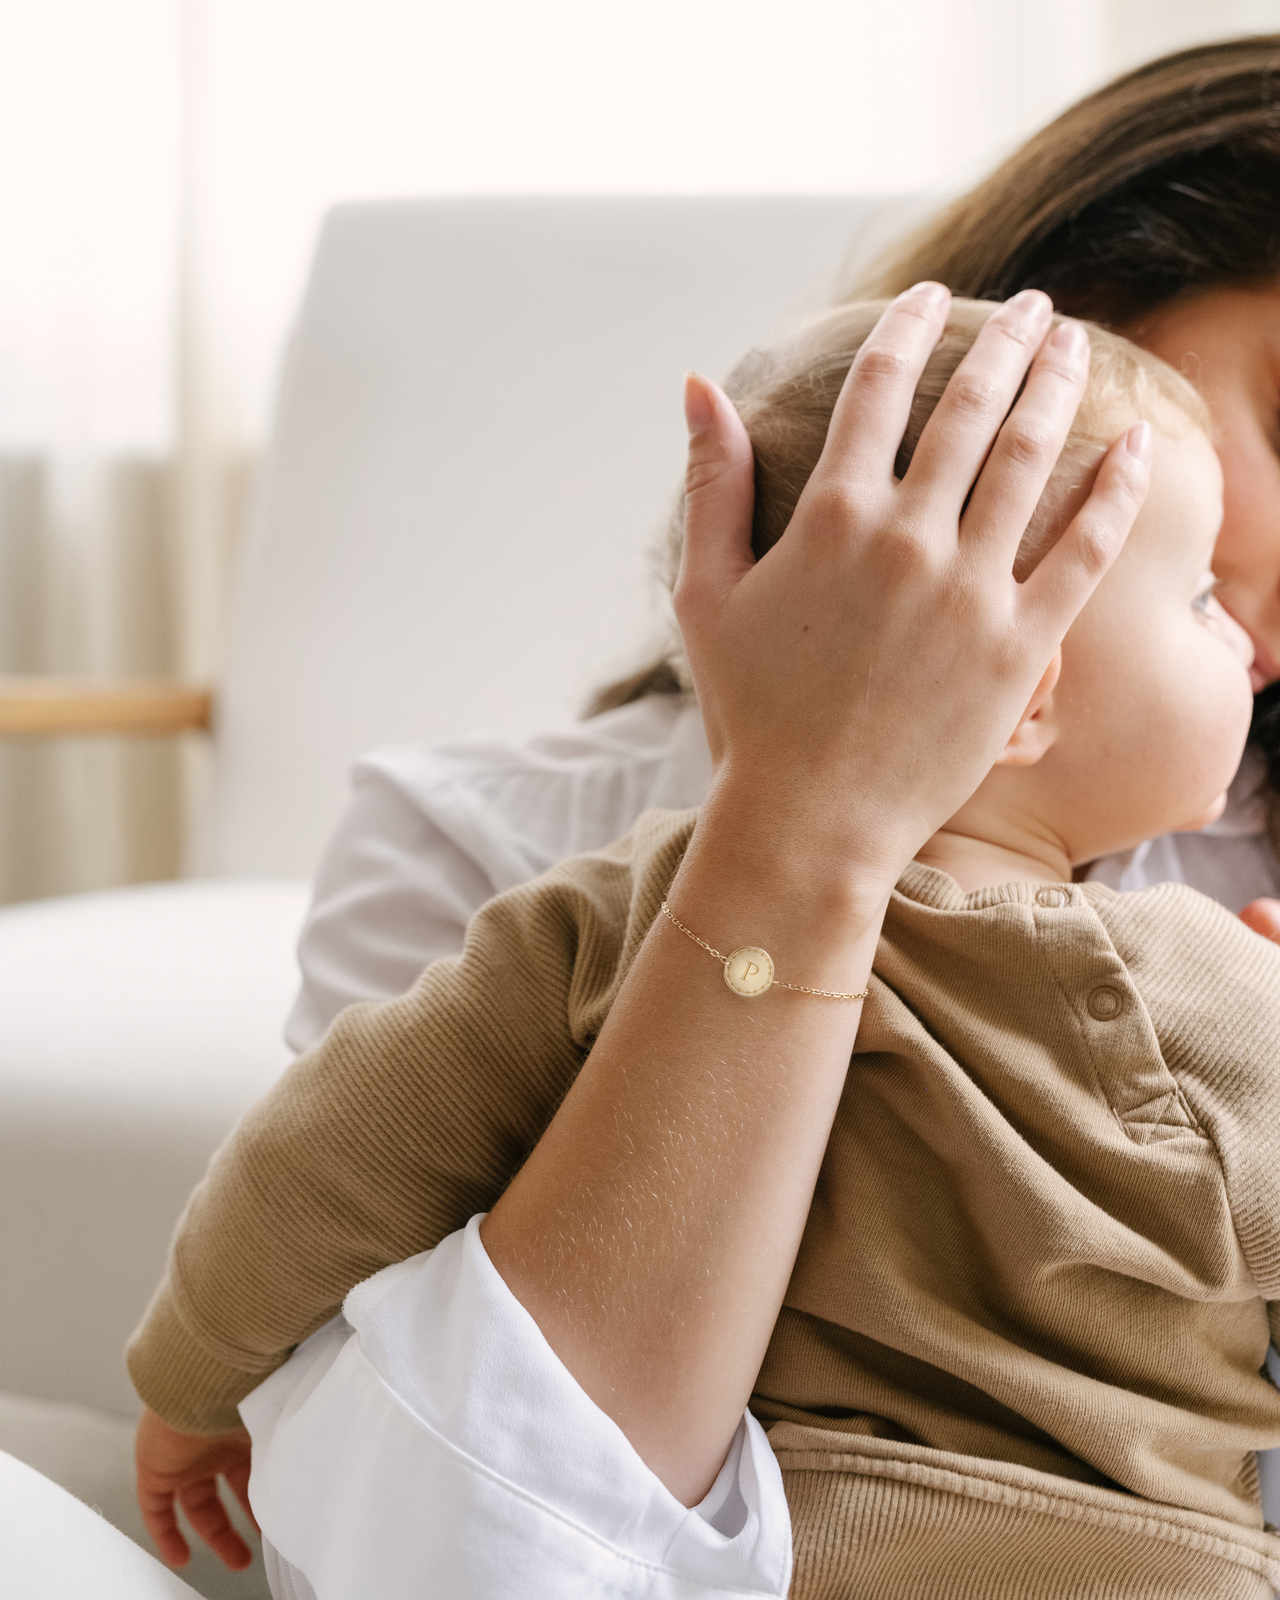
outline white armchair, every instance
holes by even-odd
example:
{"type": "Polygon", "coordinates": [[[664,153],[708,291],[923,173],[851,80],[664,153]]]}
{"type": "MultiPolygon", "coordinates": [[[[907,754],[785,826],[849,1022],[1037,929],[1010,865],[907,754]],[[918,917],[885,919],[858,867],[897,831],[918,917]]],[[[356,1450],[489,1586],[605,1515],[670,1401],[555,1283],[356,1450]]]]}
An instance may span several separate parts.
{"type": "MultiPolygon", "coordinates": [[[[683,464],[680,376],[689,366],[720,375],[782,316],[827,298],[852,238],[882,241],[887,207],[851,199],[483,200],[342,206],[327,219],[284,370],[273,440],[240,575],[226,675],[213,703],[214,786],[194,856],[200,880],[26,905],[0,910],[0,1361],[0,1444],[78,1487],[109,1423],[123,1433],[135,1409],[120,1350],[161,1271],[167,1239],[184,1198],[229,1125],[286,1063],[280,1032],[296,981],[292,953],[317,855],[343,804],[348,763],[370,745],[454,739],[478,727],[516,736],[574,716],[592,685],[638,662],[653,627],[645,596],[645,553],[683,464]]],[[[208,718],[202,689],[78,697],[36,685],[0,685],[0,734],[120,727],[132,717],[191,727],[208,718]]],[[[128,1468],[117,1461],[107,1511],[128,1524],[128,1468]]],[[[192,1576],[207,1593],[261,1593],[260,1581],[192,1576]]]]}

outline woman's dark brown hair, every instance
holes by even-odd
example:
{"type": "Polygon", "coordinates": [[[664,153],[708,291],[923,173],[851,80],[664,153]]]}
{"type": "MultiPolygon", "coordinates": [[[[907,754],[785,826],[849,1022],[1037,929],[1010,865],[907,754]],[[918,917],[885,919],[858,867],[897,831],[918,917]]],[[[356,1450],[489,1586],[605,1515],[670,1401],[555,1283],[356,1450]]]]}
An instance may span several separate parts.
{"type": "Polygon", "coordinates": [[[1280,36],[1265,36],[1188,49],[1132,71],[1076,104],[1028,142],[971,192],[949,206],[879,264],[857,294],[893,294],[922,278],[936,278],[964,296],[1002,300],[1028,286],[1048,291],[1060,312],[1114,327],[1129,326],[1169,300],[1207,289],[1274,278],[1280,266],[1280,36]]]}
{"type": "MultiPolygon", "coordinates": [[[[1280,36],[1258,36],[1190,49],[1157,60],[1112,82],[1063,113],[973,189],[904,241],[850,288],[851,300],[893,295],[919,279],[936,279],[970,298],[1002,300],[1026,287],[1043,288],[1060,311],[1114,328],[1135,328],[1142,317],[1179,296],[1280,277],[1280,36]]],[[[587,714],[595,714],[654,692],[678,692],[683,686],[674,654],[597,694],[587,714]]],[[[1253,738],[1266,757],[1272,789],[1280,789],[1280,691],[1280,684],[1256,697],[1253,738]]]]}
{"type": "MultiPolygon", "coordinates": [[[[881,262],[864,288],[890,295],[925,277],[944,281],[958,294],[1002,300],[1026,286],[1045,289],[1061,312],[1139,333],[1142,317],[1174,299],[1217,288],[1280,278],[1280,36],[1262,36],[1182,51],[1126,75],[1075,105],[1027,143],[972,192],[950,206],[881,262]]],[[[1267,763],[1269,835],[1280,854],[1280,688],[1277,683],[1256,696],[1251,739],[1267,763]]]]}

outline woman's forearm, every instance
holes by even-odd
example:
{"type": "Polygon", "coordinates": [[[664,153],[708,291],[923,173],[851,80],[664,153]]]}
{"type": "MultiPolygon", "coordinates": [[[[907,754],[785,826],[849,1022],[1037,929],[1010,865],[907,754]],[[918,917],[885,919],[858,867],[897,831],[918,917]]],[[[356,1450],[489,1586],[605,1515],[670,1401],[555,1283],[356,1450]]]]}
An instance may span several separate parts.
{"type": "MultiPolygon", "coordinates": [[[[753,1000],[732,993],[715,961],[661,916],[654,923],[592,1053],[543,1140],[483,1225],[482,1240],[494,1264],[583,1389],[620,1425],[644,1460],[686,1505],[701,1499],[717,1473],[746,1405],[786,1289],[849,1063],[861,1005],[773,988],[753,1000]]],[[[856,993],[866,985],[893,870],[858,883],[791,829],[771,826],[764,797],[721,789],[710,800],[669,895],[676,916],[722,951],[753,943],[770,950],[780,978],[809,987],[856,993]]]]}
{"type": "MultiPolygon", "coordinates": [[[[865,987],[887,898],[902,867],[977,788],[1018,723],[1070,622],[1119,548],[1145,491],[1145,460],[1116,444],[1076,519],[1024,583],[1013,580],[1014,555],[1068,428],[1087,375],[1088,340],[1067,324],[1047,338],[1050,307],[1043,295],[1024,293],[990,317],[930,419],[903,479],[893,472],[918,376],[946,320],[946,291],[928,284],[894,301],[858,351],[832,415],[825,448],[782,539],[757,563],[750,545],[753,490],[750,443],[724,395],[694,379],[685,399],[692,434],[684,558],[674,598],[719,775],[669,897],[681,921],[723,952],[750,943],[769,949],[785,981],[847,993],[865,987]]],[[[673,1492],[690,1504],[704,1493],[721,1463],[757,1374],[791,1273],[857,1032],[859,1005],[773,989],[750,1001],[729,991],[707,955],[661,916],[652,925],[587,1063],[537,1148],[483,1225],[482,1238],[494,1264],[572,1374],[673,1492]]]]}

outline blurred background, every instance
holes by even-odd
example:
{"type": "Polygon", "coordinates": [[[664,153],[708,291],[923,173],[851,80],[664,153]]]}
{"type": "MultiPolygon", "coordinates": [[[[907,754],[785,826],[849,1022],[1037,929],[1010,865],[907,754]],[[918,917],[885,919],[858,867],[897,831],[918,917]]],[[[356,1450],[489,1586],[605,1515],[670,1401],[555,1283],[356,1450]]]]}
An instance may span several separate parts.
{"type": "MultiPolygon", "coordinates": [[[[1155,54],[1210,38],[1280,29],[1280,4],[1261,0],[804,0],[652,0],[642,9],[575,0],[454,6],[395,0],[0,0],[0,672],[178,676],[216,683],[236,547],[271,418],[273,384],[321,216],[335,200],[406,195],[549,193],[893,193],[955,189],[1090,87],[1155,54]]],[[[0,901],[176,876],[205,776],[200,741],[91,739],[0,743],[0,901]]]]}
{"type": "MultiPolygon", "coordinates": [[[[572,0],[488,0],[0,0],[0,678],[174,679],[214,689],[214,736],[0,738],[0,1449],[65,1486],[145,1547],[132,1487],[133,1396],[120,1353],[161,1271],[172,1226],[214,1147],[290,1060],[280,1029],[299,982],[294,949],[319,851],[343,807],[351,758],[371,744],[455,740],[484,721],[501,737],[528,735],[579,713],[593,688],[641,664],[647,551],[684,459],[677,378],[689,364],[720,376],[776,316],[834,290],[831,269],[887,216],[892,227],[975,179],[1072,101],[1128,68],[1181,46],[1280,29],[1280,0],[654,0],[641,7],[572,0]],[[296,339],[289,343],[326,213],[344,201],[562,195],[542,205],[367,206],[331,213],[296,339]],[[755,196],[777,203],[575,205],[572,196],[755,196]]],[[[204,1552],[187,1574],[207,1600],[265,1600],[261,1562],[237,1578],[204,1552]]],[[[536,854],[487,866],[490,893],[538,870],[536,854]]],[[[421,910],[412,875],[401,885],[411,953],[421,910]]],[[[360,889],[388,893],[377,838],[360,889]]],[[[395,950],[395,897],[376,938],[395,950]]],[[[414,781],[430,785],[433,757],[417,752],[414,781]]]]}

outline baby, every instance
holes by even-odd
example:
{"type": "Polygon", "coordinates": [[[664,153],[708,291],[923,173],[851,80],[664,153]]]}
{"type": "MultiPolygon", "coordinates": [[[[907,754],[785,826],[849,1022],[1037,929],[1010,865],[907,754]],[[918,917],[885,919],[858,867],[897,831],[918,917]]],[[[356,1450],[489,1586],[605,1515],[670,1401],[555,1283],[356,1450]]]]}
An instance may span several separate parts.
{"type": "MultiPolygon", "coordinates": [[[[223,1147],[180,1228],[168,1276],[130,1350],[138,1392],[172,1426],[195,1434],[233,1426],[238,1400],[255,1442],[253,1497],[282,1596],[775,1594],[811,1595],[1262,1596],[1280,1575],[1280,1539],[1262,1528],[1254,1452],[1280,1444],[1280,1395],[1262,1372],[1280,1283],[1280,952],[1182,885],[1122,895],[1071,877],[1080,863],[1218,815],[1250,724],[1249,640],[1214,600],[1210,560],[1221,512],[1221,477],[1199,398],[1177,375],[1118,338],[1094,330],[1090,386],[1063,456],[1023,541],[1017,572],[1030,572],[1085,497],[1105,444],[1138,417],[1155,425],[1153,489],[1123,550],[1073,627],[994,769],[898,881],[804,1239],[750,1408],[715,1487],[699,1507],[682,1508],[574,1384],[488,1262],[473,1219],[493,1204],[567,1091],[665,894],[696,817],[650,813],[619,846],[565,864],[479,913],[461,959],[437,963],[401,1001],[348,1011],[223,1147]]],[[[732,388],[757,453],[756,552],[766,560],[817,460],[844,374],[881,308],[840,307],[741,367],[732,388]]],[[[993,308],[958,302],[918,392],[899,472],[951,373],[993,308]]]]}

